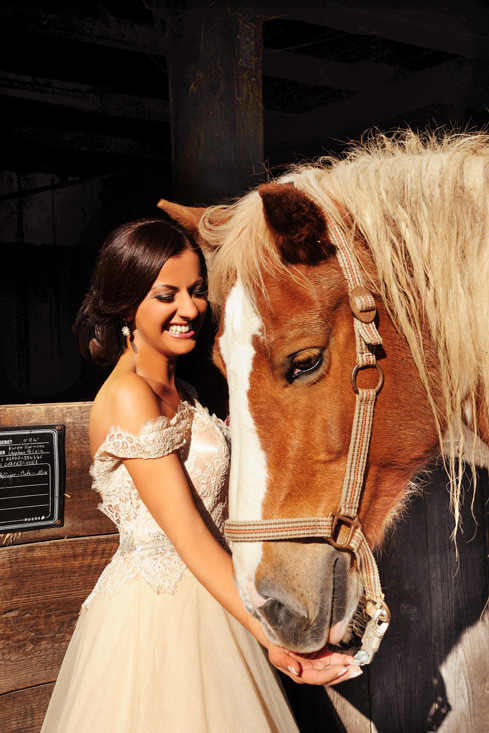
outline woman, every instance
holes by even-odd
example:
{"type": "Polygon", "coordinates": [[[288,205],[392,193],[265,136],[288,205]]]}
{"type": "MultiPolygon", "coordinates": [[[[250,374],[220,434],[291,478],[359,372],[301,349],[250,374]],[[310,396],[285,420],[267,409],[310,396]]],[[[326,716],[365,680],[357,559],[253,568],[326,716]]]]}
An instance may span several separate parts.
{"type": "Polygon", "coordinates": [[[168,731],[172,733],[296,731],[296,725],[280,686],[257,640],[267,649],[274,664],[299,681],[326,683],[356,676],[352,658],[335,654],[310,662],[271,644],[244,608],[232,581],[232,560],[221,533],[226,516],[229,449],[225,425],[201,406],[192,387],[176,379],[177,358],[192,351],[207,310],[205,272],[199,251],[175,225],[159,219],[146,219],[123,225],[108,238],[101,250],[90,289],[74,324],[82,349],[88,349],[95,360],[116,365],[94,399],[89,425],[93,486],[103,498],[100,507],[116,524],[120,532],[120,546],[84,604],[64,660],[42,729],[43,733],[97,732],[136,733],[168,731]]]}

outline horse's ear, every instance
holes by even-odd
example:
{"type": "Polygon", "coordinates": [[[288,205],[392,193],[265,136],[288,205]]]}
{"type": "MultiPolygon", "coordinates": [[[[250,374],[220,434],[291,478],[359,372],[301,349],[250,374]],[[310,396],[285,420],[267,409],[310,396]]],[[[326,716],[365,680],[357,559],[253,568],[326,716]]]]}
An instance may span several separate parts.
{"type": "Polygon", "coordinates": [[[276,235],[277,242],[284,260],[292,264],[316,264],[333,252],[333,246],[328,239],[326,220],[320,208],[309,196],[288,184],[270,183],[259,186],[258,192],[262,199],[265,216],[268,225],[276,235]]]}
{"type": "Polygon", "coordinates": [[[163,199],[157,203],[157,207],[163,210],[171,219],[175,221],[186,231],[201,244],[199,236],[199,222],[206,209],[203,207],[193,207],[185,206],[163,199]]]}

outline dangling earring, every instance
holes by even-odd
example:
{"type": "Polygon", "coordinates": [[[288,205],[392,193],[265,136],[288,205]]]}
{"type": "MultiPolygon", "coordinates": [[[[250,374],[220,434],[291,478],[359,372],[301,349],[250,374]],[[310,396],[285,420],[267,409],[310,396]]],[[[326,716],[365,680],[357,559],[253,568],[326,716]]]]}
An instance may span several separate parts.
{"type": "Polygon", "coordinates": [[[122,327],[121,332],[122,330],[122,334],[126,337],[129,337],[131,334],[130,328],[128,326],[126,322],[122,327]]]}

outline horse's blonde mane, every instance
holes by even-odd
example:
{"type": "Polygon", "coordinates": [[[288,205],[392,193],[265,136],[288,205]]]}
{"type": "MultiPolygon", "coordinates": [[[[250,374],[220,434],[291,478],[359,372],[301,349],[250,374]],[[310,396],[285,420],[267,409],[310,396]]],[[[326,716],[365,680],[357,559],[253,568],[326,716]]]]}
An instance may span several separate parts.
{"type": "MultiPolygon", "coordinates": [[[[343,158],[323,157],[315,163],[291,167],[277,182],[293,182],[296,187],[312,197],[346,234],[354,248],[359,234],[367,243],[378,272],[377,288],[399,330],[406,339],[430,399],[442,442],[441,425],[445,420],[450,438],[449,460],[453,508],[457,522],[462,465],[456,470],[457,454],[463,449],[464,433],[462,426],[463,418],[475,421],[475,395],[484,397],[489,405],[489,224],[489,135],[481,132],[467,133],[445,132],[418,134],[409,130],[390,135],[374,133],[349,149],[343,158]],[[439,374],[429,374],[421,336],[427,327],[430,332],[439,363],[439,374]],[[442,391],[444,419],[438,412],[433,396],[433,385],[442,391]]],[[[230,207],[212,207],[200,223],[203,237],[216,251],[211,269],[211,297],[219,301],[229,282],[234,280],[238,271],[243,284],[250,290],[260,284],[262,269],[281,270],[285,268],[276,251],[266,225],[259,195],[255,190],[230,207]]]]}

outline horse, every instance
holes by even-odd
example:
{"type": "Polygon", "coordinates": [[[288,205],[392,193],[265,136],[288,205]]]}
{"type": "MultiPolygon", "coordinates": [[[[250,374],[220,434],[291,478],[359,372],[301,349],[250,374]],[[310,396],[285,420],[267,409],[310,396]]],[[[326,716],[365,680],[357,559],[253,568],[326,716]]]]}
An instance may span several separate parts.
{"type": "Polygon", "coordinates": [[[236,582],[243,601],[273,642],[298,652],[315,654],[326,645],[346,648],[355,634],[364,633],[366,656],[359,663],[371,661],[389,621],[373,556],[419,486],[416,477],[441,453],[447,462],[455,536],[458,524],[463,455],[475,470],[479,448],[489,443],[489,299],[485,293],[489,276],[489,135],[480,131],[441,131],[418,133],[408,129],[392,133],[370,132],[343,152],[296,165],[231,202],[206,208],[188,207],[162,200],[157,205],[196,237],[206,257],[209,274],[209,298],[219,319],[213,358],[228,381],[232,451],[227,536],[231,542],[236,582]]]}

